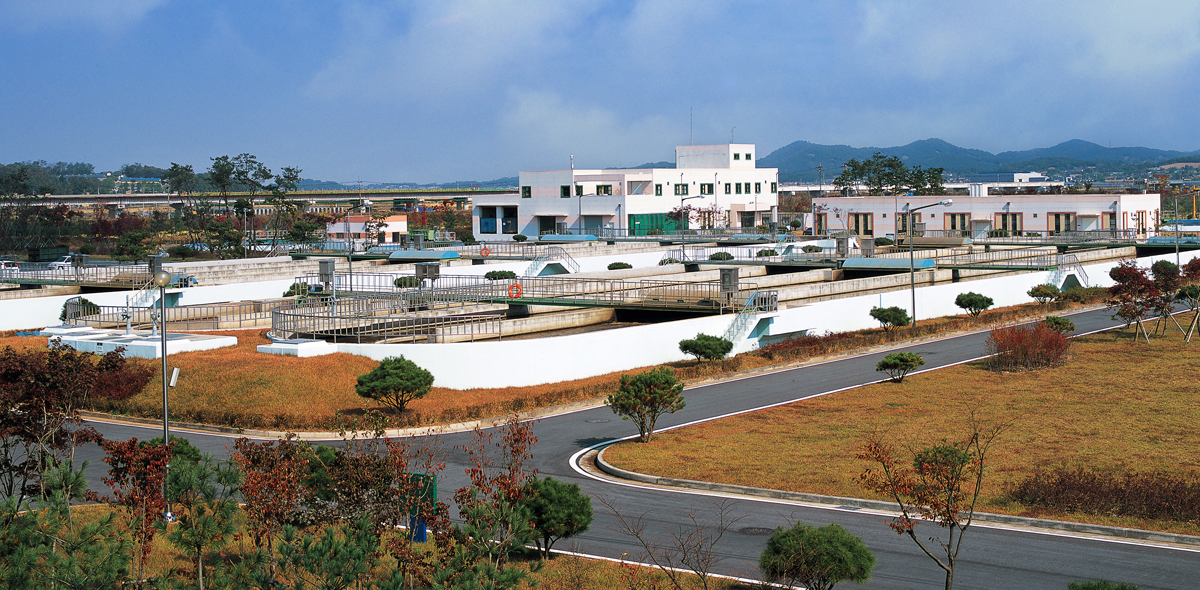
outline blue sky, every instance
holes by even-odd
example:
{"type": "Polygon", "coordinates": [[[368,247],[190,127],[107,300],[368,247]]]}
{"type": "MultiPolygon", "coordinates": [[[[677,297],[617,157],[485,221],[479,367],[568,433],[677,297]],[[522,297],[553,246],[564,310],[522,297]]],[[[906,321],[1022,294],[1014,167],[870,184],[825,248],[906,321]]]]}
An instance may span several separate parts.
{"type": "Polygon", "coordinates": [[[1200,148],[1200,2],[1089,0],[1032,1],[802,0],[791,1],[533,0],[346,1],[260,0],[0,0],[0,161],[87,161],[106,171],[134,161],[166,167],[173,161],[205,169],[213,156],[250,152],[272,168],[300,166],[305,177],[339,181],[434,182],[514,176],[519,170],[566,169],[571,154],[580,168],[634,165],[673,158],[674,145],[736,142],[755,143],[761,156],[793,141],[885,147],[933,137],[992,152],[1045,147],[1076,138],[1114,146],[1140,146],[1191,151],[1200,148]]]}

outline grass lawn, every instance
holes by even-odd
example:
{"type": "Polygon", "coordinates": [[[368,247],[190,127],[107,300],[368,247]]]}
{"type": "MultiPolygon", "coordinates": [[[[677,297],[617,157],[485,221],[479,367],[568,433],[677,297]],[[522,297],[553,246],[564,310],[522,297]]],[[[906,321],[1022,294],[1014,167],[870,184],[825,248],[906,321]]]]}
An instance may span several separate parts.
{"type": "Polygon", "coordinates": [[[662,476],[831,495],[882,499],[860,488],[854,481],[868,464],[854,458],[874,430],[882,431],[899,446],[922,447],[945,438],[953,440],[964,434],[964,417],[971,407],[992,420],[1015,420],[1014,427],[995,442],[986,479],[982,511],[1056,518],[1200,534],[1200,523],[1153,523],[1124,518],[1049,514],[1004,501],[1004,490],[1040,467],[1066,465],[1180,473],[1200,473],[1200,459],[1195,452],[1195,425],[1200,419],[1200,382],[1195,373],[1200,364],[1200,342],[1185,346],[1178,332],[1136,344],[1128,331],[1117,341],[1111,333],[1079,338],[1073,349],[1074,358],[1062,367],[1027,373],[996,374],[975,363],[908,377],[903,384],[877,384],[798,403],[658,434],[651,444],[623,443],[607,449],[604,459],[622,468],[662,476]]]}

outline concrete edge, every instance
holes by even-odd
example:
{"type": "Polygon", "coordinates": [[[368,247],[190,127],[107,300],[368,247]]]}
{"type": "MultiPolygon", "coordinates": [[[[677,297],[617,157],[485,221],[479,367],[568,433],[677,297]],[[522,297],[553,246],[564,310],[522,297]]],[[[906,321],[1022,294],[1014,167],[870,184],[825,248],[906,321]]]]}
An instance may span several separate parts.
{"type": "MultiPolygon", "coordinates": [[[[896,506],[890,502],[822,495],[663,477],[628,471],[612,465],[602,458],[607,446],[595,453],[595,463],[600,470],[615,478],[665,487],[721,493],[842,507],[861,508],[896,513],[896,506]]],[[[1141,541],[1176,544],[1200,547],[1200,536],[1196,536],[1101,525],[976,512],[973,521],[1109,537],[1141,541]]]]}

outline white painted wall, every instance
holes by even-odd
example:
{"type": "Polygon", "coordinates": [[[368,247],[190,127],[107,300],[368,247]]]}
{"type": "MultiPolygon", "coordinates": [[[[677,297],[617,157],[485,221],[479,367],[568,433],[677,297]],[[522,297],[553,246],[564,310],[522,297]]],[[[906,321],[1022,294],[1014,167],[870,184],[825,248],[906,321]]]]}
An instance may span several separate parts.
{"type": "MultiPolygon", "coordinates": [[[[181,293],[179,305],[198,305],[281,297],[295,279],[273,281],[193,287],[185,289],[167,289],[173,293],[181,293]]],[[[26,330],[59,325],[58,319],[65,301],[76,295],[46,297],[0,301],[0,330],[26,330]]],[[[127,297],[132,291],[84,294],[87,299],[101,306],[125,306],[127,297]]]]}
{"type": "MultiPolygon", "coordinates": [[[[559,337],[503,342],[496,342],[399,345],[338,344],[338,350],[379,360],[391,356],[402,355],[433,373],[438,386],[460,389],[482,387],[525,386],[580,378],[691,358],[678,351],[678,342],[701,332],[712,335],[722,335],[734,317],[727,315],[559,337]]],[[[855,330],[875,327],[879,324],[869,316],[870,308],[878,306],[898,306],[908,309],[911,303],[909,290],[827,301],[779,312],[768,333],[775,334],[804,330],[814,333],[855,330]]],[[[1031,287],[1048,281],[1049,271],[1007,277],[917,288],[917,320],[964,313],[953,303],[958,294],[970,291],[992,297],[997,307],[1031,302],[1026,293],[1031,287]]],[[[1118,264],[1112,262],[1085,266],[1091,286],[1110,286],[1112,282],[1107,272],[1118,264]]],[[[734,353],[750,351],[756,343],[746,335],[735,343],[734,353]]],[[[1139,266],[1148,266],[1159,260],[1174,260],[1174,254],[1138,259],[1139,266]]],[[[1184,264],[1200,253],[1186,253],[1180,256],[1184,264]]]]}

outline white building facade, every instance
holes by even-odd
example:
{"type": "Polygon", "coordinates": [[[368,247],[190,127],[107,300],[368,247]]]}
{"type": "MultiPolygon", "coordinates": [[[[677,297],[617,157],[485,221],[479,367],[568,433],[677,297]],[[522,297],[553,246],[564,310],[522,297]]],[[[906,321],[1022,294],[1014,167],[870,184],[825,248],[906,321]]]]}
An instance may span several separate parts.
{"type": "Polygon", "coordinates": [[[326,239],[331,240],[341,240],[346,239],[348,229],[350,239],[374,241],[378,243],[400,243],[402,235],[407,234],[407,215],[401,214],[394,214],[382,219],[374,232],[368,233],[366,225],[371,219],[369,215],[350,215],[342,220],[326,223],[326,239]]]}
{"type": "Polygon", "coordinates": [[[813,198],[816,232],[843,231],[859,236],[890,237],[906,231],[908,209],[936,203],[943,199],[952,199],[953,205],[925,208],[912,214],[914,228],[929,231],[953,230],[963,237],[980,237],[998,229],[1014,236],[1035,234],[1043,236],[1076,231],[1129,230],[1139,238],[1152,237],[1161,220],[1159,194],[1051,194],[987,195],[986,189],[969,196],[826,196],[813,198]]]}
{"type": "Polygon", "coordinates": [[[530,237],[551,233],[599,233],[604,229],[615,235],[652,235],[684,229],[711,228],[752,228],[775,219],[778,201],[778,170],[774,168],[756,168],[754,144],[730,144],[711,146],[680,146],[676,148],[676,168],[608,170],[584,169],[529,172],[519,172],[520,189],[516,195],[481,196],[473,198],[473,231],[476,239],[490,241],[510,239],[518,233],[530,237]],[[692,210],[682,224],[668,217],[668,213],[685,206],[692,210]]]}

